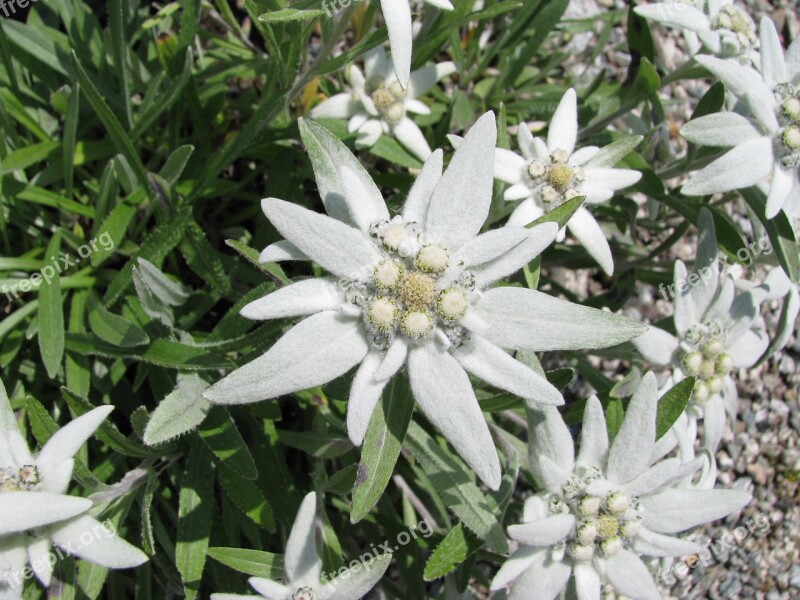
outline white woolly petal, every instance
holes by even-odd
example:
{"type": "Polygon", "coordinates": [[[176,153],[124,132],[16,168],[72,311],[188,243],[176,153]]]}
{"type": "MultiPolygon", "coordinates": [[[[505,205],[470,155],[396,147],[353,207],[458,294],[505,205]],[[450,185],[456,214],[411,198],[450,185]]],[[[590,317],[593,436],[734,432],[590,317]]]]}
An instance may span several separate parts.
{"type": "Polygon", "coordinates": [[[798,181],[798,177],[796,172],[776,164],[772,173],[772,179],[766,207],[766,214],[767,218],[774,218],[783,209],[790,197],[792,191],[798,181]]]}
{"type": "Polygon", "coordinates": [[[573,566],[576,592],[578,600],[601,600],[601,580],[599,575],[595,569],[591,564],[579,562],[573,566]]]}
{"type": "Polygon", "coordinates": [[[592,214],[586,208],[581,207],[574,214],[567,223],[567,227],[599,265],[607,275],[612,275],[614,268],[613,258],[609,244],[604,233],[592,214]]]}
{"type": "Polygon", "coordinates": [[[366,595],[379,581],[391,563],[392,553],[384,553],[378,557],[369,559],[365,562],[361,563],[354,569],[347,569],[341,574],[327,584],[323,590],[323,600],[356,600],[366,595]]]}
{"type": "Polygon", "coordinates": [[[667,365],[671,364],[673,357],[679,346],[679,341],[674,336],[660,328],[651,325],[646,332],[631,341],[631,342],[646,361],[658,365],[667,365]]]}
{"type": "Polygon", "coordinates": [[[262,401],[324,384],[344,374],[363,359],[369,348],[361,323],[336,311],[325,311],[309,317],[297,324],[275,343],[265,354],[231,373],[203,393],[213,404],[243,404],[262,401]]]}
{"type": "Polygon", "coordinates": [[[701,551],[702,547],[695,542],[653,532],[642,526],[633,542],[636,552],[640,554],[656,557],[674,557],[685,556],[697,553],[701,551]]]}
{"type": "Polygon", "coordinates": [[[526,226],[542,216],[544,212],[530,197],[530,190],[525,186],[528,199],[524,200],[514,211],[507,222],[508,227],[526,226]]]}
{"type": "Polygon", "coordinates": [[[584,411],[579,450],[576,462],[587,467],[604,468],[609,447],[609,441],[606,422],[602,406],[597,396],[591,396],[587,401],[584,411]]]}
{"type": "Polygon", "coordinates": [[[541,406],[531,410],[530,415],[529,445],[534,469],[536,469],[535,463],[542,458],[547,458],[553,461],[555,465],[567,473],[571,473],[574,467],[574,442],[569,430],[557,408],[553,406],[541,406]]]}
{"type": "Polygon", "coordinates": [[[568,564],[557,562],[548,562],[546,563],[535,563],[524,572],[517,580],[508,596],[508,600],[554,600],[566,586],[572,570],[568,564]]]}
{"type": "Polygon", "coordinates": [[[43,477],[58,470],[65,461],[72,459],[113,410],[113,406],[103,406],[94,409],[75,419],[59,430],[51,437],[37,457],[36,463],[42,472],[43,477]]]}
{"type": "Polygon", "coordinates": [[[305,496],[296,515],[287,544],[284,559],[284,566],[287,578],[294,585],[318,586],[321,572],[322,564],[316,548],[316,494],[312,492],[305,496]]]}
{"type": "Polygon", "coordinates": [[[644,509],[642,525],[658,533],[677,533],[724,517],[741,509],[752,499],[751,495],[743,491],[718,489],[710,490],[682,489],[668,489],[660,493],[640,499],[644,509]]]}
{"type": "Polygon", "coordinates": [[[466,242],[452,257],[452,262],[458,264],[463,262],[463,267],[470,267],[492,261],[506,253],[526,239],[529,234],[528,229],[521,227],[507,227],[488,231],[466,242]]]}
{"type": "Polygon", "coordinates": [[[408,91],[408,96],[412,98],[418,98],[423,95],[428,91],[440,80],[456,72],[457,68],[453,62],[449,61],[423,67],[411,73],[408,91]]]}
{"type": "Polygon", "coordinates": [[[526,570],[536,563],[540,563],[546,558],[546,552],[540,548],[522,546],[503,563],[491,583],[490,590],[495,591],[507,586],[514,581],[526,570]]]}
{"type": "Polygon", "coordinates": [[[381,220],[388,220],[390,216],[384,200],[380,192],[374,184],[368,185],[360,174],[345,165],[340,170],[340,184],[350,215],[352,223],[363,232],[368,232],[371,224],[381,220]]]}
{"type": "Polygon", "coordinates": [[[494,173],[494,177],[504,182],[511,184],[516,184],[523,181],[524,173],[526,166],[526,161],[519,155],[509,150],[502,148],[495,148],[494,173]]]}
{"type": "Polygon", "coordinates": [[[343,119],[351,117],[358,109],[357,103],[353,100],[353,95],[349,92],[334,95],[313,108],[310,113],[311,118],[334,118],[343,119]]]}
{"type": "Polygon", "coordinates": [[[492,197],[494,152],[496,141],[496,126],[494,113],[490,112],[482,116],[472,127],[455,153],[447,169],[433,192],[427,219],[427,235],[445,245],[452,253],[479,232],[488,215],[492,197]]]}
{"type": "Polygon", "coordinates": [[[511,287],[500,287],[487,290],[476,303],[476,310],[492,327],[486,335],[487,339],[502,347],[519,350],[542,351],[561,349],[582,349],[601,348],[619,344],[629,340],[644,332],[646,327],[633,320],[608,312],[580,306],[533,290],[511,287]]]}
{"type": "Polygon", "coordinates": [[[620,483],[628,482],[644,472],[648,465],[655,443],[656,410],[658,399],[656,378],[652,372],[648,372],[642,379],[630,402],[621,427],[609,451],[607,477],[609,481],[620,483]]]}
{"type": "Polygon", "coordinates": [[[410,5],[408,0],[381,0],[381,6],[389,37],[391,52],[395,73],[401,85],[406,89],[409,84],[412,50],[412,21],[410,5]]]}
{"type": "Polygon", "coordinates": [[[410,191],[403,208],[403,217],[407,221],[425,224],[432,194],[442,176],[443,164],[443,153],[441,149],[437,149],[428,157],[410,191]]]}
{"type": "Polygon", "coordinates": [[[440,351],[431,343],[410,349],[408,360],[409,376],[414,397],[428,420],[441,431],[444,436],[484,483],[492,489],[498,489],[501,478],[501,470],[498,456],[488,426],[482,413],[467,375],[461,366],[449,353],[440,351]]]}
{"type": "Polygon", "coordinates": [[[700,10],[683,2],[671,2],[666,1],[636,6],[635,11],[638,15],[665,25],[696,31],[710,31],[710,22],[708,16],[700,10]]]}
{"type": "Polygon", "coordinates": [[[524,364],[510,356],[506,352],[477,335],[471,337],[470,341],[454,351],[453,355],[467,371],[496,387],[506,390],[527,400],[530,406],[534,406],[538,403],[560,405],[564,402],[560,392],[545,379],[524,364]]]}
{"type": "Polygon", "coordinates": [[[790,81],[790,79],[779,35],[774,23],[771,18],[764,16],[760,22],[760,42],[761,72],[767,85],[774,87],[778,84],[790,81]]]}
{"type": "Polygon", "coordinates": [[[382,356],[378,351],[372,350],[367,354],[356,373],[352,383],[347,409],[347,432],[354,445],[361,446],[374,410],[387,383],[385,379],[379,380],[375,378],[375,373],[382,361],[382,356]]]}
{"type": "Polygon", "coordinates": [[[733,147],[745,142],[758,138],[762,135],[748,119],[741,115],[731,112],[721,112],[704,116],[690,121],[681,130],[681,135],[691,142],[707,146],[733,147]]]}
{"type": "MultiPolygon", "coordinates": [[[[255,591],[268,600],[287,600],[292,592],[290,588],[278,582],[266,579],[253,577],[247,581],[255,591]]],[[[243,597],[252,600],[253,596],[243,597]]],[[[213,595],[211,600],[214,600],[213,595]]]]}
{"type": "Polygon", "coordinates": [[[26,464],[31,464],[33,460],[26,442],[20,431],[16,417],[11,407],[8,396],[2,381],[0,381],[0,454],[8,464],[3,466],[19,468],[26,464]]]}
{"type": "Polygon", "coordinates": [[[508,526],[508,534],[511,539],[524,544],[534,546],[552,546],[566,538],[576,524],[576,518],[571,514],[561,514],[528,523],[508,526]]]}
{"type": "Polygon", "coordinates": [[[413,154],[424,162],[431,154],[431,149],[420,128],[409,117],[404,117],[400,122],[393,126],[392,130],[394,135],[401,144],[413,154]]]}
{"type": "MultiPolygon", "coordinates": [[[[517,183],[508,188],[504,193],[504,200],[511,202],[520,200],[524,200],[534,197],[531,190],[527,183],[517,183]]],[[[526,225],[534,219],[523,222],[515,222],[514,225],[519,225],[521,226],[526,225]]],[[[515,219],[513,214],[509,223],[515,219]]],[[[539,209],[540,216],[544,213],[539,209]]]]}
{"type": "Polygon", "coordinates": [[[285,286],[266,296],[250,303],[243,308],[240,313],[245,318],[256,320],[264,320],[308,315],[326,310],[333,310],[339,307],[345,300],[343,291],[334,279],[326,278],[314,278],[301,281],[285,286]]]}
{"type": "Polygon", "coordinates": [[[88,515],[83,515],[65,523],[54,526],[49,532],[54,544],[80,558],[109,569],[124,569],[136,567],[147,562],[148,558],[142,551],[116,535],[114,531],[88,515]]]}
{"type": "Polygon", "coordinates": [[[487,287],[497,281],[515,273],[533,260],[552,244],[558,233],[558,226],[554,223],[543,223],[535,227],[525,230],[528,238],[508,252],[491,261],[475,266],[471,270],[475,277],[476,288],[481,289],[487,287]]]}
{"type": "Polygon", "coordinates": [[[642,600],[660,600],[661,596],[650,574],[649,570],[639,557],[627,550],[623,549],[616,554],[604,559],[607,578],[617,592],[625,596],[642,600]]]}
{"type": "Polygon", "coordinates": [[[692,196],[700,196],[750,187],[766,179],[773,169],[774,159],[771,139],[767,137],[761,137],[738,145],[727,153],[694,175],[690,181],[682,187],[682,193],[692,196]]]}
{"type": "Polygon", "coordinates": [[[286,240],[281,240],[266,247],[261,253],[259,257],[259,263],[275,263],[285,261],[302,261],[310,259],[305,255],[293,244],[286,240]]]}
{"type": "MultiPolygon", "coordinates": [[[[32,539],[28,544],[28,562],[37,578],[43,586],[49,587],[51,582],[53,570],[53,564],[50,559],[51,545],[50,540],[46,538],[41,538],[37,539],[32,539]]],[[[3,598],[2,588],[0,588],[0,598],[3,598]]],[[[2,555],[2,551],[0,551],[0,556],[2,555]]]]}
{"type": "Polygon", "coordinates": [[[586,170],[585,177],[585,183],[592,186],[609,190],[621,190],[629,187],[637,183],[642,178],[642,173],[636,170],[616,168],[592,168],[586,170]]]}
{"type": "Polygon", "coordinates": [[[331,273],[341,277],[357,279],[364,269],[379,262],[382,256],[379,250],[366,234],[337,220],[285,201],[269,198],[262,201],[262,208],[267,217],[283,236],[290,241],[306,255],[331,273]]]}
{"type": "Polygon", "coordinates": [[[551,153],[557,150],[563,150],[571,154],[575,148],[578,132],[577,96],[574,89],[569,89],[564,95],[559,104],[551,120],[548,134],[547,145],[548,149],[551,153]]]}
{"type": "Polygon", "coordinates": [[[374,374],[375,379],[386,381],[393,377],[405,363],[408,352],[408,345],[403,338],[398,337],[392,343],[387,351],[385,356],[382,362],[374,374]]]}

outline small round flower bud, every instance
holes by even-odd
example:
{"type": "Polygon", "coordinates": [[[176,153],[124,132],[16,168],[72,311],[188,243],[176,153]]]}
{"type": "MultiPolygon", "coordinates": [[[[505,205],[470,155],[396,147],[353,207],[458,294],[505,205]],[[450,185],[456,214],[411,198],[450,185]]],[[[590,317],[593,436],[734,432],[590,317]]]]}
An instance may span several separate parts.
{"type": "Polygon", "coordinates": [[[695,384],[692,395],[692,400],[696,403],[700,404],[704,404],[708,400],[710,396],[710,390],[708,386],[705,382],[701,381],[697,381],[695,384]]]}
{"type": "Polygon", "coordinates": [[[424,337],[432,331],[433,327],[433,321],[431,317],[427,312],[419,310],[412,310],[404,314],[402,318],[401,325],[402,331],[409,337],[413,339],[418,339],[424,337]]]}
{"type": "Polygon", "coordinates": [[[40,482],[40,477],[38,468],[34,465],[24,465],[19,471],[19,482],[28,486],[34,486],[40,482]]]}
{"type": "Polygon", "coordinates": [[[579,501],[578,507],[581,514],[589,516],[598,514],[602,501],[600,497],[594,496],[585,496],[579,501]]]}
{"type": "Polygon", "coordinates": [[[303,587],[295,591],[292,596],[292,600],[315,600],[316,596],[312,588],[308,587],[303,587]]]}
{"type": "Polygon", "coordinates": [[[684,367],[689,375],[695,375],[699,374],[701,368],[703,363],[703,358],[701,352],[690,352],[684,357],[683,362],[684,367]]]}
{"type": "Polygon", "coordinates": [[[449,254],[443,246],[436,244],[429,244],[422,247],[419,251],[416,258],[416,266],[422,271],[428,273],[442,273],[449,265],[449,254]]]}
{"type": "Polygon", "coordinates": [[[720,376],[715,376],[707,380],[708,387],[711,394],[717,394],[721,392],[723,388],[723,380],[720,376]]]}
{"type": "Polygon", "coordinates": [[[561,149],[556,149],[551,155],[552,160],[556,163],[567,163],[570,157],[570,153],[565,150],[561,149]]]}
{"type": "Polygon", "coordinates": [[[620,531],[624,537],[629,539],[635,537],[639,532],[641,528],[641,524],[639,520],[631,520],[623,523],[620,528],[620,531]]]}
{"type": "Polygon", "coordinates": [[[609,510],[615,513],[624,513],[628,508],[630,504],[629,499],[626,495],[618,492],[615,492],[608,495],[606,499],[606,505],[609,510]]]}
{"type": "Polygon", "coordinates": [[[550,185],[557,190],[563,192],[569,189],[573,181],[573,172],[571,167],[565,163],[555,163],[549,169],[547,175],[547,180],[550,185]]]}
{"type": "Polygon", "coordinates": [[[537,159],[531,162],[528,168],[528,172],[532,179],[538,179],[544,176],[546,172],[546,166],[542,161],[537,159]]]}
{"type": "Polygon", "coordinates": [[[594,520],[586,520],[578,526],[576,533],[576,538],[580,544],[590,544],[594,542],[597,537],[597,526],[594,520]]]}
{"type": "Polygon", "coordinates": [[[393,300],[381,296],[377,296],[370,301],[368,306],[366,315],[369,322],[374,328],[380,331],[385,332],[391,331],[396,325],[399,315],[399,310],[396,304],[393,300]]]}
{"type": "Polygon", "coordinates": [[[394,81],[388,86],[388,90],[397,100],[404,98],[407,94],[407,90],[403,89],[403,88],[398,81],[394,81]]]}
{"type": "Polygon", "coordinates": [[[390,259],[386,259],[379,263],[375,270],[373,279],[376,287],[381,290],[392,290],[396,288],[401,280],[405,270],[403,266],[400,262],[390,259]]]}
{"type": "Polygon", "coordinates": [[[615,555],[622,549],[623,545],[622,540],[618,537],[613,537],[603,541],[600,545],[602,552],[607,556],[611,556],[615,555]]]}
{"type": "Polygon", "coordinates": [[[704,359],[699,373],[700,376],[706,378],[710,377],[714,375],[716,371],[716,361],[709,359],[704,359]]]}
{"type": "Polygon", "coordinates": [[[560,197],[559,193],[553,186],[549,185],[545,185],[541,190],[542,200],[547,203],[552,203],[557,201],[560,197]]]}
{"type": "Polygon", "coordinates": [[[449,321],[455,321],[461,319],[466,313],[469,307],[469,301],[466,293],[463,289],[456,287],[452,287],[442,291],[439,295],[437,302],[437,311],[442,318],[449,321]]]}
{"type": "Polygon", "coordinates": [[[403,103],[399,102],[395,102],[385,110],[384,116],[387,122],[393,125],[395,125],[401,121],[405,116],[405,107],[403,103]]]}
{"type": "Polygon", "coordinates": [[[716,365],[717,369],[717,373],[721,375],[726,375],[730,373],[733,368],[733,361],[732,357],[728,354],[722,354],[717,358],[716,365]]]}
{"type": "Polygon", "coordinates": [[[569,553],[572,557],[574,559],[578,561],[591,561],[594,555],[594,546],[590,544],[583,545],[574,543],[569,545],[569,553]]]}
{"type": "Polygon", "coordinates": [[[785,100],[782,105],[782,110],[785,116],[792,120],[796,121],[800,120],[800,98],[796,97],[790,97],[785,100]]]}
{"type": "Polygon", "coordinates": [[[383,244],[388,250],[397,251],[403,243],[409,237],[409,233],[404,224],[393,223],[393,224],[388,225],[381,235],[381,240],[383,244]]]}
{"type": "Polygon", "coordinates": [[[791,150],[796,150],[800,149],[800,126],[793,125],[784,129],[782,136],[784,145],[791,150]]]}
{"type": "Polygon", "coordinates": [[[705,355],[709,357],[715,357],[721,354],[724,350],[724,345],[718,340],[712,340],[705,346],[703,350],[705,355]]]}

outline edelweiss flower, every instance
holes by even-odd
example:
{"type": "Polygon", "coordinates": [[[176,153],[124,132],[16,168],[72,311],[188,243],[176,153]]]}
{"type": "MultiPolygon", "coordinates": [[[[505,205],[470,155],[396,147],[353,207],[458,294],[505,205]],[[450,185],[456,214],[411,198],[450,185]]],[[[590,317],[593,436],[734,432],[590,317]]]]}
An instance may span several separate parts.
{"type": "Polygon", "coordinates": [[[358,131],[357,146],[370,147],[376,143],[383,132],[394,137],[413,154],[424,161],[430,156],[431,150],[420,128],[408,117],[406,113],[430,114],[430,110],[426,104],[416,99],[434,86],[436,82],[456,71],[455,63],[447,62],[422,68],[411,74],[410,80],[405,86],[401,86],[383,49],[378,47],[367,54],[365,61],[366,77],[356,65],[351,65],[347,76],[353,90],[330,97],[311,111],[311,116],[315,118],[349,118],[349,132],[358,131]]]}
{"type": "Polygon", "coordinates": [[[732,147],[730,151],[694,175],[681,191],[688,195],[704,195],[749,187],[771,179],[766,211],[767,218],[775,217],[789,200],[800,195],[800,38],[794,41],[785,58],[774,23],[765,16],[761,23],[761,73],[735,63],[707,56],[699,56],[695,59],[721,80],[733,94],[744,102],[752,114],[752,120],[732,112],[715,113],[689,122],[682,130],[682,135],[694,143],[711,146],[732,147]]]}
{"type": "Polygon", "coordinates": [[[313,260],[337,278],[317,278],[294,283],[246,306],[241,313],[251,319],[269,319],[310,315],[283,336],[266,354],[227,376],[204,394],[214,403],[235,404],[265,400],[327,383],[359,365],[350,392],[347,425],[352,442],[361,445],[373,410],[387,382],[407,362],[412,392],[424,413],[488,486],[498,488],[501,464],[466,371],[530,402],[561,403],[560,393],[542,377],[502,349],[535,351],[607,347],[640,334],[644,327],[624,317],[571,304],[536,291],[515,287],[488,287],[527,264],[553,241],[558,227],[550,222],[533,228],[511,227],[479,234],[492,200],[492,164],[497,133],[493,113],[487,113],[474,125],[442,176],[442,152],[432,153],[409,194],[401,214],[392,218],[380,193],[366,171],[339,140],[317,124],[300,123],[324,203],[332,218],[274,198],[261,201],[265,214],[287,241],[265,249],[262,261],[300,257],[313,260]]]}
{"type": "MultiPolygon", "coordinates": [[[[395,73],[402,87],[408,87],[411,64],[413,37],[410,0],[381,0],[381,6],[388,33],[395,73]]],[[[427,4],[443,10],[452,11],[454,7],[449,0],[424,0],[427,4]]]]}
{"type": "MultiPolygon", "coordinates": [[[[510,201],[523,200],[510,217],[508,224],[512,226],[526,225],[575,196],[585,196],[587,204],[598,204],[612,199],[614,192],[636,184],[641,178],[641,173],[634,170],[612,168],[642,140],[641,136],[631,137],[604,148],[589,146],[576,150],[578,130],[577,95],[572,88],[564,95],[551,121],[547,141],[533,137],[527,126],[522,122],[518,129],[518,143],[523,156],[498,147],[495,156],[495,177],[512,185],[505,191],[505,200],[510,201]]],[[[567,223],[567,227],[608,275],[613,272],[613,259],[606,236],[589,210],[582,206],[567,223]]]]}
{"type": "MultiPolygon", "coordinates": [[[[758,45],[755,23],[746,10],[734,4],[733,0],[677,0],[651,3],[637,6],[634,12],[643,17],[671,27],[681,28],[695,34],[707,51],[721,57],[737,56],[748,62],[753,56],[753,51],[758,45]]],[[[695,52],[699,49],[694,41],[690,40],[690,51],[695,52]]]]}
{"type": "Polygon", "coordinates": [[[86,513],[92,506],[91,500],[66,495],[74,464],[73,457],[113,409],[109,406],[99,407],[76,419],[54,434],[36,457],[32,455],[20,431],[4,387],[0,381],[0,598],[7,600],[21,599],[27,563],[44,586],[50,586],[53,566],[50,557],[52,543],[68,553],[108,568],[128,568],[138,566],[148,559],[143,553],[115,535],[102,524],[86,513]]]}
{"type": "MultiPolygon", "coordinates": [[[[388,567],[391,559],[391,554],[387,553],[370,559],[346,570],[330,581],[321,581],[322,563],[316,547],[316,494],[312,492],[305,497],[298,512],[288,539],[284,561],[284,568],[288,581],[284,583],[257,577],[249,579],[250,586],[266,600],[357,600],[369,592],[381,578],[388,567]]],[[[253,596],[234,594],[218,593],[211,595],[211,600],[253,600],[253,596]]]]}
{"type": "Polygon", "coordinates": [[[694,526],[721,518],[743,507],[752,498],[749,494],[735,490],[679,489],[675,485],[702,467],[703,459],[685,463],[675,457],[655,463],[650,459],[654,449],[657,399],[656,378],[648,372],[634,394],[618,434],[610,445],[602,406],[596,397],[590,398],[585,408],[579,452],[576,459],[572,437],[556,408],[547,406],[535,413],[531,436],[531,467],[546,491],[527,499],[522,524],[508,527],[508,535],[521,546],[496,574],[491,586],[494,591],[512,584],[509,600],[554,599],[565,588],[572,574],[578,600],[599,599],[602,582],[608,582],[618,594],[637,599],[659,599],[660,595],[641,556],[656,557],[681,556],[699,552],[700,545],[672,536],[694,526]]]}
{"type": "Polygon", "coordinates": [[[733,419],[736,415],[738,395],[735,382],[731,374],[734,369],[752,367],[768,347],[769,341],[764,320],[760,315],[760,305],[768,297],[769,287],[758,286],[737,295],[733,276],[720,277],[717,259],[717,245],[712,215],[704,209],[697,224],[701,232],[696,267],[690,276],[683,261],[676,261],[674,283],[670,290],[674,298],[674,323],[677,337],[654,326],[632,342],[645,359],[653,364],[671,367],[672,380],[677,383],[689,375],[697,378],[687,412],[692,431],[696,431],[695,420],[704,418],[704,447],[716,451],[724,429],[726,411],[733,419]]]}

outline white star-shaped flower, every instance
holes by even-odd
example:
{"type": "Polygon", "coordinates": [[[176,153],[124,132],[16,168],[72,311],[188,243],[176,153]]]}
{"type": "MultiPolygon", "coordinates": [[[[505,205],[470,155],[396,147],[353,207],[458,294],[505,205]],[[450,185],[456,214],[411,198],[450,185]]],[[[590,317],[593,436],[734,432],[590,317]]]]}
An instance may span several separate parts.
{"type": "MultiPolygon", "coordinates": [[[[511,185],[504,194],[507,201],[522,201],[508,220],[509,226],[524,226],[575,196],[585,196],[587,204],[598,204],[610,200],[616,191],[630,187],[641,179],[641,173],[634,170],[612,168],[642,140],[641,136],[628,138],[602,149],[591,145],[576,150],[578,131],[577,98],[574,89],[566,92],[552,118],[547,139],[534,138],[526,125],[522,122],[518,129],[518,140],[521,156],[509,150],[498,148],[495,155],[495,177],[511,185]]],[[[589,210],[581,206],[567,223],[567,227],[608,275],[613,272],[613,257],[605,234],[589,210]]]]}
{"type": "Polygon", "coordinates": [[[656,462],[651,458],[655,448],[657,395],[655,375],[647,373],[632,397],[621,427],[610,444],[602,405],[596,397],[589,398],[584,413],[578,457],[569,430],[555,407],[546,407],[534,412],[531,432],[531,468],[546,490],[526,500],[522,524],[508,527],[508,535],[521,546],[502,567],[490,586],[494,591],[511,585],[509,600],[556,599],[574,575],[574,592],[579,600],[594,600],[601,597],[601,586],[607,582],[622,596],[644,600],[657,600],[661,597],[642,557],[670,557],[697,553],[702,547],[673,535],[701,524],[724,517],[740,509],[750,501],[751,495],[737,490],[681,489],[679,484],[703,466],[703,458],[683,463],[678,457],[656,462]]]}
{"type": "Polygon", "coordinates": [[[276,198],[261,201],[265,214],[286,240],[264,250],[261,261],[306,258],[324,267],[334,278],[317,278],[296,282],[246,306],[241,314],[252,319],[270,319],[311,315],[286,333],[266,354],[228,375],[204,394],[213,403],[234,404],[261,401],[324,384],[358,366],[351,389],[347,417],[348,434],[355,445],[361,445],[372,413],[388,381],[406,364],[414,397],[424,413],[486,484],[496,490],[501,476],[499,458],[467,373],[528,400],[529,404],[563,402],[557,388],[504,350],[536,351],[608,347],[641,334],[643,326],[625,317],[572,304],[530,289],[490,286],[520,269],[553,242],[558,226],[549,222],[532,228],[510,227],[479,233],[489,213],[493,185],[492,168],[496,134],[494,115],[488,112],[473,126],[442,175],[442,151],[431,154],[408,196],[401,214],[392,217],[374,181],[344,145],[321,126],[303,121],[301,127],[328,217],[276,198]]]}
{"type": "MultiPolygon", "coordinates": [[[[367,594],[381,578],[391,562],[391,553],[375,556],[339,573],[337,577],[330,580],[322,580],[322,563],[316,546],[316,532],[317,528],[316,507],[317,501],[316,494],[312,492],[304,498],[292,527],[288,541],[284,558],[284,566],[287,582],[281,582],[255,577],[248,580],[252,588],[267,600],[357,600],[367,594]]],[[[211,600],[253,600],[255,596],[221,593],[211,594],[211,600]]]]}
{"type": "MultiPolygon", "coordinates": [[[[410,0],[381,0],[381,6],[388,33],[394,68],[397,78],[403,88],[408,87],[411,66],[413,39],[413,33],[410,0]]],[[[454,7],[449,0],[425,0],[425,3],[442,10],[452,11],[454,7]]]]}
{"type": "Polygon", "coordinates": [[[718,269],[716,240],[712,215],[704,208],[697,224],[701,234],[695,270],[690,274],[682,261],[676,261],[674,281],[669,293],[674,296],[674,324],[677,337],[654,326],[632,342],[644,358],[652,364],[670,367],[673,381],[677,383],[688,376],[697,377],[687,413],[692,431],[696,432],[696,419],[704,418],[704,446],[715,452],[723,433],[727,412],[732,418],[736,416],[738,395],[732,373],[734,369],[752,367],[770,345],[765,322],[760,315],[760,306],[768,297],[769,289],[766,285],[757,286],[738,294],[732,275],[721,277],[718,269]]]}
{"type": "Polygon", "coordinates": [[[361,147],[372,147],[382,134],[391,135],[420,160],[425,161],[431,155],[431,150],[421,130],[407,114],[412,113],[427,115],[431,112],[426,104],[417,99],[443,78],[457,71],[453,62],[446,62],[421,68],[411,74],[409,83],[404,87],[399,84],[390,60],[382,48],[378,47],[368,53],[365,59],[366,76],[356,65],[351,65],[347,76],[352,90],[332,96],[313,109],[310,114],[314,118],[336,118],[349,119],[349,132],[358,132],[356,144],[361,147]]]}
{"type": "Polygon", "coordinates": [[[770,188],[766,208],[767,218],[775,217],[789,201],[800,196],[800,38],[794,40],[785,57],[776,28],[770,18],[764,17],[761,22],[761,72],[734,62],[701,55],[695,59],[720,79],[735,96],[742,100],[752,114],[752,120],[733,112],[714,113],[689,122],[680,133],[695,144],[732,148],[726,154],[695,174],[682,190],[684,194],[696,196],[745,188],[769,181],[770,188]]]}
{"type": "Polygon", "coordinates": [[[755,49],[758,45],[755,23],[747,11],[730,0],[676,0],[651,3],[637,6],[634,12],[645,18],[672,27],[679,28],[696,35],[697,40],[687,36],[691,53],[698,52],[702,43],[702,48],[714,55],[722,57],[738,57],[747,62],[756,57],[755,49]]]}
{"type": "Polygon", "coordinates": [[[66,553],[108,568],[131,568],[146,562],[146,555],[117,536],[105,526],[86,513],[93,505],[91,500],[66,495],[74,464],[73,457],[113,409],[109,406],[99,407],[74,420],[54,434],[35,458],[20,431],[4,387],[0,381],[0,598],[7,600],[21,599],[23,586],[27,578],[25,572],[28,564],[43,585],[49,587],[52,575],[51,546],[55,545],[66,553]]]}

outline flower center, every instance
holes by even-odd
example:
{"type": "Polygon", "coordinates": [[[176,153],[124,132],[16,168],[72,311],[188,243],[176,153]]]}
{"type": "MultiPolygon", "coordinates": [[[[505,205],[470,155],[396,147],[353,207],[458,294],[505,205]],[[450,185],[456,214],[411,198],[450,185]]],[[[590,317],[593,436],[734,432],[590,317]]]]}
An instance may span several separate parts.
{"type": "Polygon", "coordinates": [[[292,595],[292,600],[315,600],[315,594],[312,588],[308,587],[298,588],[292,595]]]}
{"type": "Polygon", "coordinates": [[[580,167],[572,167],[568,163],[570,157],[569,153],[563,150],[555,150],[548,160],[535,159],[528,165],[528,173],[531,179],[530,185],[540,200],[547,205],[558,205],[580,194],[576,189],[586,176],[580,167]]]}
{"type": "Polygon", "coordinates": [[[467,331],[459,323],[470,307],[470,291],[474,286],[474,277],[465,270],[446,287],[439,280],[451,266],[450,254],[445,246],[433,243],[422,243],[423,233],[415,223],[405,223],[400,216],[391,220],[374,223],[370,226],[370,233],[387,256],[372,269],[366,280],[350,281],[346,283],[346,300],[360,308],[365,324],[371,335],[373,345],[382,350],[386,350],[398,334],[413,340],[419,340],[428,337],[436,327],[445,336],[444,343],[458,346],[463,343],[467,331]]]}
{"type": "Polygon", "coordinates": [[[744,48],[748,48],[757,44],[758,40],[755,23],[748,13],[742,9],[731,5],[727,5],[721,9],[712,22],[712,28],[716,30],[722,30],[727,31],[733,34],[740,45],[744,48]]]}
{"type": "Polygon", "coordinates": [[[402,303],[406,307],[417,309],[428,307],[433,303],[436,297],[436,284],[432,277],[420,272],[410,272],[402,277],[398,287],[398,298],[402,303]]]}
{"type": "MultiPolygon", "coordinates": [[[[575,477],[563,484],[561,497],[552,497],[549,506],[549,513],[554,514],[572,513],[578,521],[574,531],[566,540],[566,548],[573,559],[580,561],[591,561],[596,552],[600,551],[603,555],[610,556],[619,552],[631,538],[638,534],[641,518],[638,507],[638,499],[618,492],[612,492],[604,498],[586,493],[586,487],[599,476],[599,471],[593,469],[583,478],[575,477]]],[[[553,551],[560,552],[562,547],[556,547],[553,551]]]]}
{"type": "Polygon", "coordinates": [[[405,107],[404,100],[406,93],[398,83],[394,82],[387,87],[379,86],[370,95],[370,96],[376,108],[382,117],[389,123],[394,125],[400,122],[405,116],[405,107]]]}
{"type": "Polygon", "coordinates": [[[692,327],[687,333],[684,340],[684,345],[688,350],[683,358],[683,367],[687,374],[697,378],[691,400],[697,404],[704,404],[714,394],[722,392],[724,377],[728,376],[733,368],[733,361],[731,356],[725,352],[725,336],[724,327],[717,322],[713,321],[705,325],[692,327]]]}
{"type": "Polygon", "coordinates": [[[0,468],[0,493],[19,491],[32,491],[36,489],[41,481],[38,468],[34,465],[26,465],[17,470],[8,467],[4,468],[0,468]]]}

